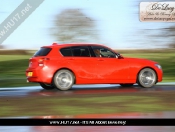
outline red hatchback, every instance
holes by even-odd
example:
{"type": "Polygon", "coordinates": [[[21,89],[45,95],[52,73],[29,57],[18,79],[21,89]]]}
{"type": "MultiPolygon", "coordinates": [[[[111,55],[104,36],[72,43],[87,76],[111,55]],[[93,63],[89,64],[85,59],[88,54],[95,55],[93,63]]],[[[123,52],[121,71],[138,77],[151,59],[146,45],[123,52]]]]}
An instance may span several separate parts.
{"type": "Polygon", "coordinates": [[[126,58],[121,55],[110,48],[103,45],[95,44],[55,44],[55,43],[49,46],[44,46],[39,49],[29,61],[29,66],[26,71],[27,81],[30,82],[36,82],[40,84],[44,89],[52,89],[57,88],[61,90],[67,90],[71,88],[73,84],[119,84],[122,86],[131,86],[136,83],[143,87],[148,88],[154,86],[158,82],[162,81],[163,72],[161,66],[156,62],[149,60],[145,59],[133,58],[126,58]]]}

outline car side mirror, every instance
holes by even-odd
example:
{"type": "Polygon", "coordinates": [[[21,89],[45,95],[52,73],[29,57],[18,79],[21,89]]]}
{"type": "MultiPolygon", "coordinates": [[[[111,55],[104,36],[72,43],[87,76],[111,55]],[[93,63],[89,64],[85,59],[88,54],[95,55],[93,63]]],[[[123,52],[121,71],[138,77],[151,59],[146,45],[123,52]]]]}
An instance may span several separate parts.
{"type": "Polygon", "coordinates": [[[124,57],[119,53],[117,53],[118,60],[119,59],[123,59],[124,57]]]}

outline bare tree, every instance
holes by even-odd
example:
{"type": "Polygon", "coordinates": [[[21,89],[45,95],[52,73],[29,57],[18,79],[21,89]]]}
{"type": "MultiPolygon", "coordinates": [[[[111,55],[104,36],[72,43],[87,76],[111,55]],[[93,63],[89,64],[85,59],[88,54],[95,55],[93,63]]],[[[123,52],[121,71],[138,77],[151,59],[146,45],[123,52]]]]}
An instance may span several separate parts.
{"type": "Polygon", "coordinates": [[[0,49],[4,49],[5,47],[4,46],[0,44],[0,49]]]}
{"type": "Polygon", "coordinates": [[[79,9],[66,9],[56,16],[56,18],[54,22],[55,23],[54,34],[53,34],[59,42],[65,43],[66,42],[91,42],[99,38],[98,37],[97,31],[95,27],[95,21],[91,18],[87,16],[79,9]]]}
{"type": "Polygon", "coordinates": [[[169,40],[170,40],[168,45],[170,49],[171,48],[175,48],[175,25],[173,25],[167,28],[165,28],[161,29],[165,32],[163,33],[165,34],[161,35],[167,38],[169,38],[169,40]]]}

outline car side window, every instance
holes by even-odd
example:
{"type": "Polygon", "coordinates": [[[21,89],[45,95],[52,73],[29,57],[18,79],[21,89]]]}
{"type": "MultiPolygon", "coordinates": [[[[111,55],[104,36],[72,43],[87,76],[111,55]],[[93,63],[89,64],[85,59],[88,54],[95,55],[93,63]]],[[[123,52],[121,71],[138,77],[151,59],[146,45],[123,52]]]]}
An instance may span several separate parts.
{"type": "Polygon", "coordinates": [[[72,56],[71,48],[69,47],[67,48],[62,48],[60,51],[63,56],[72,56]]]}
{"type": "Polygon", "coordinates": [[[92,46],[92,48],[96,56],[97,57],[101,57],[112,58],[116,58],[116,54],[114,53],[110,50],[104,47],[96,46],[92,46]]]}
{"type": "Polygon", "coordinates": [[[90,57],[90,54],[88,46],[74,46],[76,47],[71,47],[72,51],[74,57],[90,57]]]}

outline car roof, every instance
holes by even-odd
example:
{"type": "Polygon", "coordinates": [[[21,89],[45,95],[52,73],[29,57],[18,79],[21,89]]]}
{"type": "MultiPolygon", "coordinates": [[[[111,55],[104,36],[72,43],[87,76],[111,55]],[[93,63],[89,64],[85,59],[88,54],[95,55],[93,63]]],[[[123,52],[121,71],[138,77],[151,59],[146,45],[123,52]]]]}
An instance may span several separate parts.
{"type": "Polygon", "coordinates": [[[57,47],[61,48],[65,47],[78,46],[101,46],[106,47],[106,46],[102,44],[92,43],[60,43],[62,44],[56,43],[51,44],[53,45],[43,46],[41,47],[53,47],[51,48],[57,47]]]}

